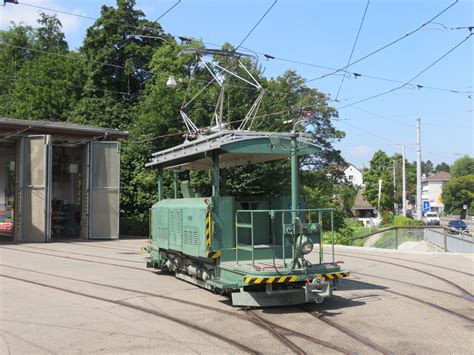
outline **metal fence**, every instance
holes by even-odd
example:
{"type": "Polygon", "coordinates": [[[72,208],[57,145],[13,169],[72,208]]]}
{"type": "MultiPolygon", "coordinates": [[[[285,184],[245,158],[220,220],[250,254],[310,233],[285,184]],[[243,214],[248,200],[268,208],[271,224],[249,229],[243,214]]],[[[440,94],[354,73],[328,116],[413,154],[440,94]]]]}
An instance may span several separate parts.
{"type": "Polygon", "coordinates": [[[457,231],[444,227],[422,226],[396,226],[386,228],[382,230],[352,239],[351,244],[357,246],[372,247],[386,249],[400,249],[423,250],[423,244],[425,244],[425,251],[427,248],[447,252],[474,253],[474,246],[472,234],[462,234],[457,231]]]}
{"type": "Polygon", "coordinates": [[[435,229],[431,228],[426,228],[424,232],[425,236],[425,241],[441,248],[446,252],[474,253],[474,248],[473,239],[472,235],[466,234],[460,234],[446,228],[439,228],[435,229]]]}

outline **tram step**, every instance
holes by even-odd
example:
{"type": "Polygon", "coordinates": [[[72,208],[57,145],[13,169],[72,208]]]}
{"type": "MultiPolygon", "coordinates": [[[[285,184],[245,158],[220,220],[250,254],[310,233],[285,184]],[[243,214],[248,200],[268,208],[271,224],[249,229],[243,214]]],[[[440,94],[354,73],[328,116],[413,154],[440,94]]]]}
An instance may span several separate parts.
{"type": "Polygon", "coordinates": [[[213,280],[208,280],[207,283],[208,285],[221,289],[234,289],[238,287],[238,284],[234,283],[227,283],[219,279],[211,279],[213,280]]]}

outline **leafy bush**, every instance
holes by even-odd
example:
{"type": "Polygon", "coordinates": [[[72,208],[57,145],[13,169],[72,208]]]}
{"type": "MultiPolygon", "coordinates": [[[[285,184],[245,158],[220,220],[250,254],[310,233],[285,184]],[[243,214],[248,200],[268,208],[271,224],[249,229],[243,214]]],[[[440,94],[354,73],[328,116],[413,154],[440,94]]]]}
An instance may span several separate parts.
{"type": "MultiPolygon", "coordinates": [[[[352,241],[351,240],[353,233],[353,229],[350,225],[345,225],[334,232],[334,242],[335,244],[344,245],[351,245],[352,241]]],[[[326,231],[328,232],[323,232],[323,242],[329,244],[331,244],[332,240],[332,235],[330,231],[326,231]]]]}
{"type": "Polygon", "coordinates": [[[393,224],[394,218],[394,216],[392,212],[388,211],[389,212],[385,212],[382,216],[382,224],[385,225],[389,224],[393,224]]]}
{"type": "Polygon", "coordinates": [[[120,235],[139,236],[148,236],[148,220],[142,220],[137,217],[120,217],[120,235]]]}
{"type": "Polygon", "coordinates": [[[396,226],[419,226],[423,225],[423,222],[421,221],[414,220],[404,216],[395,216],[393,220],[393,225],[396,226]]]}

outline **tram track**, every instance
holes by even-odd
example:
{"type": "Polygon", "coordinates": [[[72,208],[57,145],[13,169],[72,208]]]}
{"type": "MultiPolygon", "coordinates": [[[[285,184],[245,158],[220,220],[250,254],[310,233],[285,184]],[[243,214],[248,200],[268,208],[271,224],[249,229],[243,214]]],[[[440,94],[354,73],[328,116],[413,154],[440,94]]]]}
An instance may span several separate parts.
{"type": "Polygon", "coordinates": [[[259,354],[260,352],[248,346],[216,332],[210,329],[202,327],[197,325],[162,312],[137,305],[125,301],[117,300],[117,301],[98,296],[93,295],[82,292],[70,290],[61,287],[50,285],[44,283],[7,275],[0,273],[0,277],[46,288],[66,293],[112,304],[131,309],[151,315],[168,320],[175,323],[213,337],[250,354],[259,354]]]}
{"type": "MultiPolygon", "coordinates": [[[[122,247],[114,246],[100,245],[96,245],[97,241],[78,241],[63,239],[57,239],[52,242],[79,245],[93,248],[108,249],[115,250],[125,252],[129,252],[136,251],[136,249],[132,247],[122,247]]],[[[143,239],[144,241],[148,241],[150,239],[143,239]]]]}
{"type": "MultiPolygon", "coordinates": [[[[395,257],[384,255],[379,255],[379,253],[378,252],[376,256],[393,260],[396,260],[403,261],[416,264],[429,266],[439,268],[445,270],[453,271],[453,272],[465,275],[472,277],[474,277],[474,274],[456,269],[451,268],[440,265],[413,260],[395,257]]],[[[366,256],[374,256],[374,254],[365,253],[352,251],[353,250],[344,250],[344,253],[354,254],[366,256]]],[[[343,255],[339,251],[337,254],[343,255]]]]}
{"type": "Polygon", "coordinates": [[[430,307],[467,321],[471,323],[474,323],[474,319],[452,310],[446,308],[427,301],[423,300],[419,298],[395,291],[387,289],[382,290],[382,291],[402,297],[410,299],[417,302],[421,303],[430,307]]]}
{"type": "Polygon", "coordinates": [[[324,316],[322,313],[312,310],[310,310],[303,306],[299,306],[298,308],[330,326],[337,329],[343,333],[372,349],[385,355],[394,355],[394,352],[386,348],[381,345],[376,343],[367,337],[359,334],[355,332],[349,328],[333,321],[324,316]]]}
{"type": "Polygon", "coordinates": [[[126,265],[105,262],[93,260],[79,258],[53,254],[34,251],[29,250],[25,250],[11,247],[2,247],[2,249],[7,250],[11,250],[19,252],[34,254],[47,256],[65,259],[78,261],[91,263],[118,267],[130,269],[138,270],[146,272],[153,272],[153,270],[126,265]]]}
{"type": "Polygon", "coordinates": [[[455,297],[463,300],[470,301],[472,300],[467,296],[454,293],[434,288],[417,284],[391,278],[384,277],[382,276],[364,273],[357,271],[351,271],[351,276],[355,276],[359,275],[382,280],[389,281],[406,285],[412,287],[417,287],[415,288],[423,289],[429,291],[440,293],[451,297],[455,297]]]}
{"type": "Polygon", "coordinates": [[[337,255],[345,256],[356,259],[360,259],[377,262],[385,264],[392,265],[402,268],[408,269],[422,274],[427,275],[444,282],[448,284],[456,289],[464,295],[473,299],[474,295],[467,290],[461,286],[445,278],[427,271],[415,268],[410,266],[398,264],[393,262],[372,258],[357,256],[353,256],[338,252],[337,255]]]}
{"type": "MultiPolygon", "coordinates": [[[[33,251],[28,251],[15,248],[7,247],[7,249],[23,252],[36,254],[79,261],[104,265],[114,266],[143,271],[148,272],[153,272],[155,271],[131,266],[86,259],[65,256],[52,254],[33,251]]],[[[446,308],[418,298],[404,294],[398,293],[396,291],[388,290],[384,290],[390,293],[413,300],[436,309],[443,312],[468,321],[470,322],[474,321],[470,318],[461,314],[446,308]]],[[[89,282],[98,286],[113,287],[120,290],[144,294],[155,297],[166,298],[166,296],[161,296],[156,294],[125,288],[108,285],[106,286],[102,284],[98,283],[89,282]]],[[[167,298],[169,300],[178,301],[183,303],[183,300],[167,298]]],[[[404,267],[404,266],[388,262],[390,264],[397,266],[404,267]]],[[[420,272],[422,271],[409,267],[407,268],[420,272]]],[[[85,280],[76,279],[75,281],[86,282],[85,280]]],[[[383,262],[385,261],[373,259],[374,261],[383,262]]],[[[430,273],[428,274],[437,278],[437,276],[430,273]]],[[[44,273],[50,276],[56,276],[56,275],[44,273]]],[[[462,298],[472,302],[472,299],[462,298]]],[[[195,306],[202,307],[202,305],[194,304],[195,306]]],[[[34,271],[24,269],[27,271],[36,272],[34,271]]],[[[232,312],[228,312],[234,316],[235,316],[232,312]]],[[[215,309],[209,308],[210,311],[215,309]]],[[[445,280],[451,284],[452,282],[445,280]]],[[[192,302],[187,304],[192,305],[192,302]]],[[[301,337],[301,334],[297,335],[301,337]]],[[[286,329],[290,331],[292,330],[286,329]]]]}
{"type": "MultiPolygon", "coordinates": [[[[224,314],[244,320],[249,321],[256,325],[265,329],[275,336],[277,335],[269,329],[273,329],[280,334],[290,334],[307,340],[325,347],[344,353],[353,353],[350,351],[321,340],[281,326],[276,324],[268,324],[268,320],[266,325],[261,324],[261,321],[257,321],[254,316],[249,317],[249,315],[244,316],[228,311],[217,308],[175,298],[168,296],[116,286],[104,284],[96,282],[73,278],[46,273],[28,269],[9,266],[0,264],[2,266],[35,273],[81,282],[87,283],[92,285],[106,287],[137,294],[160,298],[193,306],[206,309],[224,314]]],[[[383,290],[387,292],[398,296],[407,298],[443,312],[470,322],[474,321],[473,319],[451,310],[424,300],[415,297],[390,290],[383,290]]],[[[98,264],[102,264],[127,268],[150,272],[150,270],[124,265],[71,257],[39,252],[27,251],[15,248],[7,247],[6,249],[55,257],[69,259],[98,264]]],[[[300,351],[293,347],[294,343],[288,345],[289,349],[298,353],[300,351]]],[[[373,261],[385,262],[381,260],[375,260],[373,261]]],[[[394,265],[403,267],[404,266],[396,264],[394,265]]],[[[317,317],[314,313],[313,316],[317,317]]]]}
{"type": "Polygon", "coordinates": [[[35,250],[38,250],[43,251],[41,250],[56,252],[65,254],[69,254],[88,257],[104,259],[117,261],[121,261],[131,263],[140,263],[142,266],[144,263],[143,261],[135,260],[131,260],[119,258],[103,256],[94,255],[88,254],[69,251],[65,251],[61,250],[47,248],[41,247],[34,247],[30,245],[23,245],[22,247],[35,250]]]}
{"type": "Polygon", "coordinates": [[[259,321],[247,314],[243,315],[238,313],[229,311],[215,307],[191,301],[181,299],[165,295],[160,295],[155,293],[117,286],[91,281],[77,278],[58,275],[19,267],[2,264],[0,266],[13,269],[51,277],[103,287],[126,292],[134,293],[138,295],[147,296],[188,305],[222,314],[244,321],[248,321],[268,331],[268,325],[277,330],[282,334],[292,335],[305,340],[324,347],[330,349],[337,351],[344,354],[354,354],[355,352],[323,340],[316,338],[295,330],[290,329],[267,320],[263,320],[267,325],[265,326],[259,321]]]}
{"type": "Polygon", "coordinates": [[[257,322],[264,328],[268,330],[272,335],[275,338],[279,341],[285,346],[294,352],[295,354],[306,355],[306,351],[299,347],[280,331],[273,324],[268,322],[263,318],[257,315],[254,311],[250,309],[246,309],[245,312],[248,316],[252,318],[257,322]]]}

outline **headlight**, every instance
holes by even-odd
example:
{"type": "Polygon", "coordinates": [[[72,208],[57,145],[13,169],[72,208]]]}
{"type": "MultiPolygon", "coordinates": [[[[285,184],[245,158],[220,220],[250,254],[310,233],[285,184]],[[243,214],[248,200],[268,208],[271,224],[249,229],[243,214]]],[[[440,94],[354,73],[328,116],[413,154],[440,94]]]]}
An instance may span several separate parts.
{"type": "Polygon", "coordinates": [[[306,242],[303,242],[300,248],[301,253],[305,255],[310,253],[313,249],[313,243],[309,241],[304,241],[306,242]]]}

